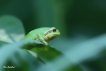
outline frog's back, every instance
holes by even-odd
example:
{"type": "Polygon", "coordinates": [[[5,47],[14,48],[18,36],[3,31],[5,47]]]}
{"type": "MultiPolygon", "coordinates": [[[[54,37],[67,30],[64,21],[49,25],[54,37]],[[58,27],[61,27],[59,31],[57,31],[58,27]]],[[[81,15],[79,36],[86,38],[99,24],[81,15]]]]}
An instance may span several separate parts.
{"type": "Polygon", "coordinates": [[[31,39],[36,38],[38,34],[44,34],[48,29],[49,31],[50,27],[45,27],[41,28],[35,29],[29,32],[24,38],[25,39],[31,39]]]}

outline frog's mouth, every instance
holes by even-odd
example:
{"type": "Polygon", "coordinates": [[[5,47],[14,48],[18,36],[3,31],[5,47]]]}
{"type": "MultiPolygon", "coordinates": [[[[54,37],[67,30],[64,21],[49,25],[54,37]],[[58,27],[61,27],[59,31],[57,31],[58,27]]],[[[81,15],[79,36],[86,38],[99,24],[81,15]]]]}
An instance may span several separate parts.
{"type": "Polygon", "coordinates": [[[55,34],[54,35],[46,37],[45,40],[48,42],[57,37],[59,35],[55,34]]]}

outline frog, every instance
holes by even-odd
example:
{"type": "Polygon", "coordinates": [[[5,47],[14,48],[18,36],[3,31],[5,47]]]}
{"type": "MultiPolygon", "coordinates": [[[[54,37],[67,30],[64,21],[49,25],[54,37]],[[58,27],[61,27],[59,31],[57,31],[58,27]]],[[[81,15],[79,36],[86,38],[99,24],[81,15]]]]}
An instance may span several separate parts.
{"type": "Polygon", "coordinates": [[[40,27],[42,28],[38,28],[31,31],[24,37],[24,39],[37,40],[41,42],[46,46],[48,46],[51,40],[52,40],[58,36],[60,35],[60,31],[54,27],[40,27]]]}

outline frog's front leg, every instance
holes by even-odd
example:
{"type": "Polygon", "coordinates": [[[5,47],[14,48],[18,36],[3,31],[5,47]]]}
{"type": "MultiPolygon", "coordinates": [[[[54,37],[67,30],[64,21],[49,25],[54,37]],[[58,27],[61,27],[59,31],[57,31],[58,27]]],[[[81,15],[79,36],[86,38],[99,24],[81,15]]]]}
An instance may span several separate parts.
{"type": "Polygon", "coordinates": [[[45,35],[43,34],[38,34],[38,41],[42,42],[43,43],[44,43],[47,47],[48,43],[45,39],[45,35]]]}

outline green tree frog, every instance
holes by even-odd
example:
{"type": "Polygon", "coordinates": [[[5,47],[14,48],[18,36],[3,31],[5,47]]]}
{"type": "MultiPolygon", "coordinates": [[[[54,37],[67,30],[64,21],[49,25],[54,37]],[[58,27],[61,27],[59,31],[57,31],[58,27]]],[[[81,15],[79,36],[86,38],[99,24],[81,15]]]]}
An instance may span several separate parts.
{"type": "Polygon", "coordinates": [[[48,46],[50,41],[56,37],[60,35],[59,29],[58,31],[55,27],[43,27],[41,28],[35,29],[28,33],[24,38],[24,39],[28,39],[37,40],[43,43],[47,46],[48,46]]]}

